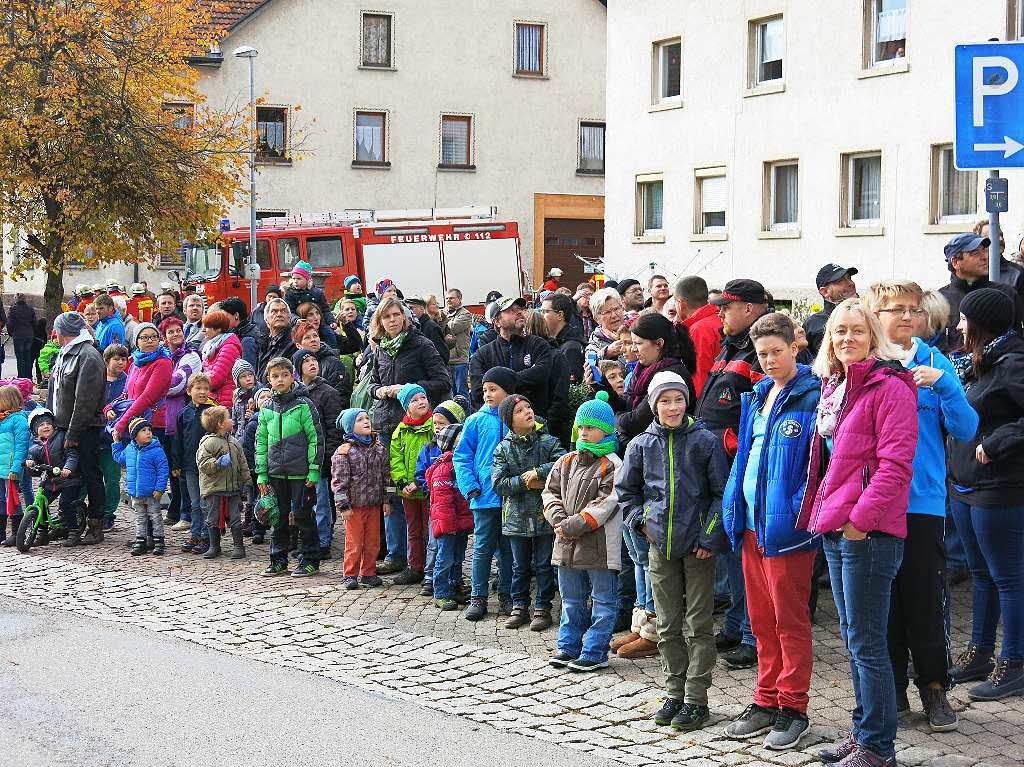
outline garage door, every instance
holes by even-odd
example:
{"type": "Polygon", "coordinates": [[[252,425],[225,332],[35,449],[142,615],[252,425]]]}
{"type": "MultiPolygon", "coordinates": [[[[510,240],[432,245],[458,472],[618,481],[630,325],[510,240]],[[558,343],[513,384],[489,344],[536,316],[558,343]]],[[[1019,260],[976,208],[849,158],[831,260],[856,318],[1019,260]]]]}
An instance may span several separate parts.
{"type": "Polygon", "coordinates": [[[547,218],[544,223],[544,269],[545,275],[553,266],[563,270],[562,284],[573,289],[577,284],[588,281],[593,274],[585,271],[585,266],[580,257],[590,262],[599,264],[603,261],[604,251],[603,231],[605,223],[600,219],[569,219],[547,218]]]}

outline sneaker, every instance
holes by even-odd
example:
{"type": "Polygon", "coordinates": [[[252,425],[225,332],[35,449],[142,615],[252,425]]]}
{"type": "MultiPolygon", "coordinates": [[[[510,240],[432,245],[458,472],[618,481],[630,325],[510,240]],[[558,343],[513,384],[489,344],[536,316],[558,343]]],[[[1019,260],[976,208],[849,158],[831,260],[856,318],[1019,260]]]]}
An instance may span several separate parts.
{"type": "Polygon", "coordinates": [[[442,611],[454,611],[459,609],[459,604],[454,599],[448,598],[441,598],[434,601],[435,606],[442,611]]]}
{"type": "Polygon", "coordinates": [[[291,577],[311,577],[319,574],[318,565],[311,563],[301,561],[291,573],[291,577]]]}
{"type": "Polygon", "coordinates": [[[508,629],[517,629],[530,622],[529,608],[525,605],[521,606],[515,606],[512,611],[511,615],[503,626],[508,629]]]}
{"type": "Polygon", "coordinates": [[[572,662],[576,662],[577,658],[567,653],[560,652],[549,658],[548,663],[551,666],[558,668],[565,668],[572,662]]]}
{"type": "Polygon", "coordinates": [[[956,730],[959,724],[957,715],[953,710],[948,700],[946,692],[943,688],[927,687],[920,690],[920,695],[929,726],[932,732],[944,732],[956,730]]]}
{"type": "Polygon", "coordinates": [[[176,531],[181,531],[190,529],[191,525],[190,521],[181,520],[171,525],[170,529],[176,531]]]}
{"type": "Polygon", "coordinates": [[[401,586],[417,584],[421,582],[423,578],[423,573],[419,571],[415,571],[411,569],[407,568],[391,581],[395,586],[401,586]]]}
{"type": "Polygon", "coordinates": [[[513,603],[510,595],[498,593],[498,615],[502,615],[511,616],[513,611],[513,603]]]}
{"type": "Polygon", "coordinates": [[[287,574],[288,570],[287,563],[281,562],[271,562],[267,568],[262,572],[262,576],[269,577],[287,574]]]}
{"type": "Polygon", "coordinates": [[[903,714],[909,712],[911,709],[907,691],[906,689],[896,690],[897,712],[899,714],[903,714]]]}
{"type": "Polygon", "coordinates": [[[432,597],[433,595],[433,588],[432,581],[424,581],[419,592],[419,596],[432,597]]]}
{"type": "Polygon", "coordinates": [[[374,575],[372,576],[361,576],[359,580],[360,586],[364,588],[370,588],[383,586],[384,581],[378,576],[374,575]]]}
{"type": "Polygon", "coordinates": [[[895,756],[887,758],[883,757],[858,745],[849,755],[836,764],[840,767],[896,767],[896,761],[895,756]]]}
{"type": "Polygon", "coordinates": [[[488,613],[487,605],[487,601],[486,597],[471,597],[469,607],[464,616],[466,620],[475,622],[480,620],[488,613]]]}
{"type": "Polygon", "coordinates": [[[540,632],[545,630],[551,626],[553,622],[550,608],[534,608],[532,616],[532,620],[530,624],[529,629],[534,632],[540,632]]]}
{"type": "Polygon", "coordinates": [[[359,585],[358,578],[354,576],[344,577],[343,582],[344,588],[347,590],[359,590],[359,585]]]}
{"type": "Polygon", "coordinates": [[[596,671],[600,669],[607,668],[609,664],[607,659],[601,661],[584,659],[583,658],[567,662],[567,666],[571,671],[583,673],[596,671]]]}
{"type": "Polygon", "coordinates": [[[189,537],[183,544],[180,548],[180,551],[184,553],[191,553],[197,544],[199,539],[193,537],[189,537]]]}
{"type": "Polygon", "coordinates": [[[851,733],[847,735],[845,740],[834,746],[827,748],[818,751],[817,755],[820,761],[826,763],[838,763],[846,758],[859,748],[851,733]]]}
{"type": "Polygon", "coordinates": [[[406,565],[405,560],[385,560],[377,568],[378,575],[389,575],[399,573],[405,569],[406,565]]]}
{"type": "MultiPolygon", "coordinates": [[[[171,526],[179,521],[178,519],[174,519],[166,515],[163,520],[163,526],[167,527],[171,526]]],[[[106,523],[106,517],[103,522],[106,523]]]]}
{"type": "Polygon", "coordinates": [[[982,650],[972,643],[968,645],[964,651],[955,661],[953,667],[948,670],[953,683],[960,683],[985,680],[993,671],[995,666],[992,649],[982,650]]]}
{"type": "Polygon", "coordinates": [[[991,674],[985,682],[970,689],[967,694],[973,701],[994,701],[1017,695],[1024,695],[1024,661],[1019,660],[1011,661],[1004,658],[999,658],[991,674]]]}
{"type": "Polygon", "coordinates": [[[783,750],[796,748],[803,737],[809,729],[809,721],[806,715],[788,707],[783,707],[778,711],[774,725],[763,742],[764,747],[773,750],[783,750]]]}
{"type": "Polygon", "coordinates": [[[740,714],[726,727],[724,732],[728,737],[738,739],[749,739],[767,733],[772,730],[778,716],[779,711],[763,707],[755,703],[747,706],[745,710],[740,714]]]}
{"type": "Polygon", "coordinates": [[[666,726],[670,725],[672,720],[680,711],[684,705],[684,700],[669,697],[658,711],[655,713],[654,718],[655,723],[660,726],[666,726]]]}
{"type": "Polygon", "coordinates": [[[715,645],[717,652],[722,653],[732,650],[740,646],[741,642],[741,638],[728,635],[724,631],[720,631],[715,637],[715,645]]]}
{"type": "Polygon", "coordinates": [[[688,703],[684,703],[683,707],[675,717],[671,720],[671,725],[674,729],[684,731],[692,731],[700,728],[710,719],[710,712],[708,706],[688,703]]]}
{"type": "Polygon", "coordinates": [[[757,653],[755,647],[747,644],[740,644],[738,647],[721,655],[724,661],[731,669],[740,669],[752,667],[757,664],[757,653]]]}

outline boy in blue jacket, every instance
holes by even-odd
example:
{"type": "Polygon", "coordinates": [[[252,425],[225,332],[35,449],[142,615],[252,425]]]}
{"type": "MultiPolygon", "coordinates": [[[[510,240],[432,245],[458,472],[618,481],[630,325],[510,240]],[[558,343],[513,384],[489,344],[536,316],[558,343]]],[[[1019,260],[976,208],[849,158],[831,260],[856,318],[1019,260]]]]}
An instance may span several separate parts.
{"type": "Polygon", "coordinates": [[[129,425],[129,442],[118,441],[113,444],[113,459],[127,468],[125,487],[135,513],[136,523],[136,536],[131,549],[131,556],[145,554],[147,529],[151,529],[154,543],[153,555],[164,554],[164,537],[162,512],[160,506],[160,498],[167,485],[169,474],[168,461],[161,445],[154,437],[152,428],[146,418],[133,418],[129,425]]]}
{"type": "Polygon", "coordinates": [[[507,367],[494,367],[482,377],[483,406],[467,418],[461,440],[454,451],[453,460],[459,490],[469,502],[474,516],[474,545],[471,576],[471,599],[465,617],[469,621],[479,621],[486,615],[491,561],[497,551],[499,615],[511,615],[512,607],[511,595],[512,559],[510,542],[502,533],[501,501],[493,487],[492,474],[494,451],[508,431],[499,416],[499,406],[515,389],[516,373],[507,367]]]}
{"type": "Polygon", "coordinates": [[[742,394],[737,453],[723,497],[723,521],[734,551],[741,552],[748,613],[758,652],[758,677],[752,703],[726,728],[728,737],[747,739],[767,734],[763,746],[775,750],[795,748],[810,726],[806,713],[813,662],[811,619],[808,605],[816,546],[811,535],[795,527],[803,495],[821,385],[808,366],[797,364],[798,348],[793,320],[782,313],[772,313],[759,318],[748,331],[765,376],[750,392],[742,394]]]}

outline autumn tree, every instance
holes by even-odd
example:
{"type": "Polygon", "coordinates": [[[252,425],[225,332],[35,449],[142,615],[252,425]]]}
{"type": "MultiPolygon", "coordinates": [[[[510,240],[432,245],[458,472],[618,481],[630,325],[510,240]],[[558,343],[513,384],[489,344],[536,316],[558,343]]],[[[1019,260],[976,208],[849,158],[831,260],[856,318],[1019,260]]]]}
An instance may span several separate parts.
{"type": "Polygon", "coordinates": [[[238,193],[251,130],[246,102],[239,108],[209,108],[197,88],[198,74],[185,59],[209,49],[211,0],[0,0],[0,220],[10,231],[21,232],[28,246],[8,277],[15,278],[31,269],[46,270],[45,302],[49,319],[60,311],[65,266],[72,261],[94,268],[113,262],[138,263],[176,249],[182,236],[193,236],[197,230],[211,230],[238,193]],[[193,104],[194,114],[183,115],[167,108],[168,103],[193,104]]]}

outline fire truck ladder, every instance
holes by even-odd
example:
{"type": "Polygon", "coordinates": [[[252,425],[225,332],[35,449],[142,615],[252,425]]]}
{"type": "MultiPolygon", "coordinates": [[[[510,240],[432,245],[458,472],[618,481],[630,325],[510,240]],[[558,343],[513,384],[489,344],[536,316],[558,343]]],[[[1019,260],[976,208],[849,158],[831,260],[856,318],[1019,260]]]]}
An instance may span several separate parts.
{"type": "Polygon", "coordinates": [[[262,229],[285,229],[301,227],[348,226],[373,224],[387,222],[460,220],[495,220],[497,216],[497,206],[464,206],[447,208],[401,209],[382,210],[364,209],[347,209],[342,211],[263,218],[257,227],[262,229]]]}

